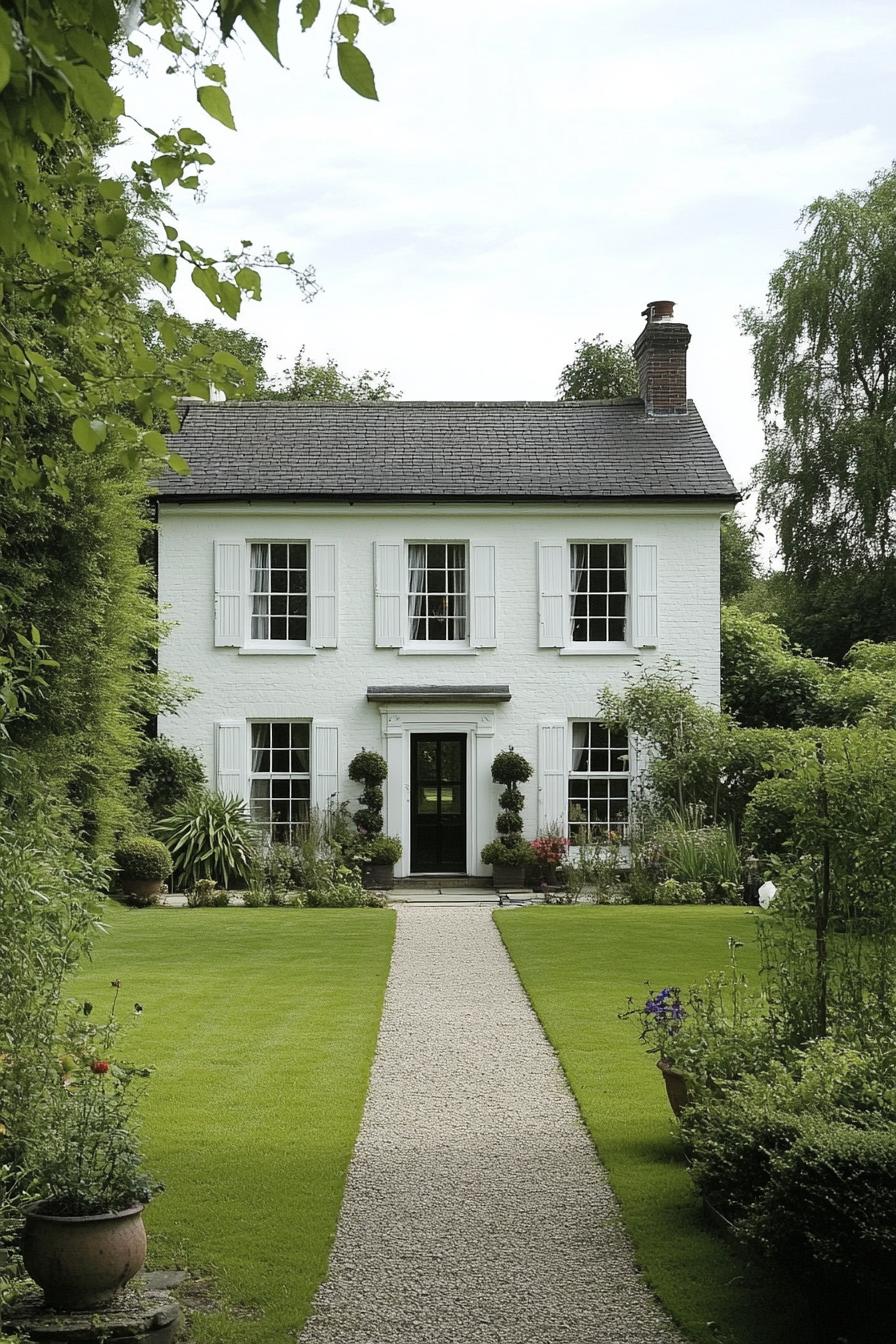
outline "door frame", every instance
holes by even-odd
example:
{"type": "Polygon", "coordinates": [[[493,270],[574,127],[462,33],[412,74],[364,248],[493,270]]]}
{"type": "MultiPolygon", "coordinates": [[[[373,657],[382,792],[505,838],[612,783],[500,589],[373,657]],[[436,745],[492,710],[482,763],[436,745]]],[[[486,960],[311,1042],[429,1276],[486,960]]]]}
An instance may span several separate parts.
{"type": "Polygon", "coordinates": [[[480,849],[493,837],[496,802],[491,776],[491,766],[494,755],[495,711],[461,707],[397,705],[380,710],[384,750],[389,772],[385,788],[385,832],[400,837],[402,844],[402,858],[396,866],[396,876],[411,876],[411,735],[442,734],[466,735],[466,874],[470,876],[486,875],[487,870],[480,860],[480,849]]]}

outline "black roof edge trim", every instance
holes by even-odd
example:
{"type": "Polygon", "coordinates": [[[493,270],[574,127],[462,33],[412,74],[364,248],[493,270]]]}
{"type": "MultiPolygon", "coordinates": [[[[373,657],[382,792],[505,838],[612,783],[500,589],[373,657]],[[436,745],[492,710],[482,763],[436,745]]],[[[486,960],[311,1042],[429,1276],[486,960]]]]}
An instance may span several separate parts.
{"type": "Polygon", "coordinates": [[[344,493],[208,493],[191,495],[169,494],[159,491],[154,497],[163,503],[183,504],[277,502],[293,503],[324,502],[349,504],[356,503],[417,503],[434,504],[449,503],[466,504],[477,503],[524,504],[601,503],[695,503],[719,503],[733,506],[743,501],[742,493],[727,494],[565,495],[462,495],[444,494],[433,496],[422,494],[365,494],[351,495],[344,493]]]}

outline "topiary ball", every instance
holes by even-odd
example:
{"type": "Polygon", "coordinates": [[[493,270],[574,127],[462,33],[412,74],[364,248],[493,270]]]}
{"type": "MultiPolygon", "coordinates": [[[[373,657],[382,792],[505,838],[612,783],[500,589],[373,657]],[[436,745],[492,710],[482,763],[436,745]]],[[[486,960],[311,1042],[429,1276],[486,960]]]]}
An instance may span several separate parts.
{"type": "Polygon", "coordinates": [[[524,797],[520,790],[516,787],[512,785],[504,789],[499,796],[498,802],[500,807],[507,811],[514,812],[518,812],[522,811],[524,804],[524,797]]]}
{"type": "Polygon", "coordinates": [[[356,754],[350,763],[348,770],[349,776],[354,782],[374,784],[380,784],[387,778],[388,768],[385,759],[379,754],[372,751],[362,750],[356,754]]]}
{"type": "Polygon", "coordinates": [[[499,753],[494,759],[491,770],[493,782],[502,784],[510,785],[528,780],[533,772],[533,766],[523,757],[511,748],[499,753]]]}
{"type": "Polygon", "coordinates": [[[519,834],[523,828],[522,817],[516,812],[505,810],[498,815],[495,823],[497,832],[501,835],[519,834]]]}

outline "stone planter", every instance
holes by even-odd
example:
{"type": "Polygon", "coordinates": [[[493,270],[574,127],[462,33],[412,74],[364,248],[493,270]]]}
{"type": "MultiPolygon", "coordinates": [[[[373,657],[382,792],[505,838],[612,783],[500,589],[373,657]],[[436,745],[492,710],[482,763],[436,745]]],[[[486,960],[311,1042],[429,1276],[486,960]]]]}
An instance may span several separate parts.
{"type": "Polygon", "coordinates": [[[496,889],[523,888],[524,884],[525,869],[523,865],[502,864],[498,863],[493,865],[493,884],[496,889]]]}
{"type": "Polygon", "coordinates": [[[679,1117],[683,1109],[687,1106],[689,1101],[687,1080],[684,1075],[675,1069],[668,1060],[660,1058],[657,1062],[657,1067],[662,1073],[669,1102],[675,1116],[679,1117]]]}
{"type": "Polygon", "coordinates": [[[121,887],[123,892],[135,898],[134,904],[155,904],[161,894],[163,883],[161,879],[145,879],[130,877],[123,875],[121,879],[121,887]]]}
{"type": "Polygon", "coordinates": [[[394,886],[394,864],[364,862],[362,866],[361,873],[362,885],[367,890],[391,890],[394,886]]]}
{"type": "Polygon", "coordinates": [[[106,1305],[139,1271],[145,1262],[147,1243],[142,1217],[143,1205],[138,1204],[120,1212],[78,1217],[66,1217],[46,1213],[38,1203],[26,1211],[22,1243],[22,1257],[26,1270],[43,1291],[48,1306],[64,1310],[90,1310],[106,1305]]]}

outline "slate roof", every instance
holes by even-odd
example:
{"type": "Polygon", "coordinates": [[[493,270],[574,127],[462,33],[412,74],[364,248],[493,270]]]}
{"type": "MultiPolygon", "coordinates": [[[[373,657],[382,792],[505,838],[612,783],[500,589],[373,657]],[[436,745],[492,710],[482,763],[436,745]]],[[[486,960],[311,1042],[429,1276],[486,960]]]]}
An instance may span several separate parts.
{"type": "Polygon", "coordinates": [[[169,445],[189,461],[192,474],[183,478],[168,470],[158,485],[161,499],[181,502],[255,498],[517,500],[707,499],[733,501],[738,493],[693,403],[685,416],[647,417],[640,399],[611,402],[245,402],[184,404],[181,429],[169,445]]]}

